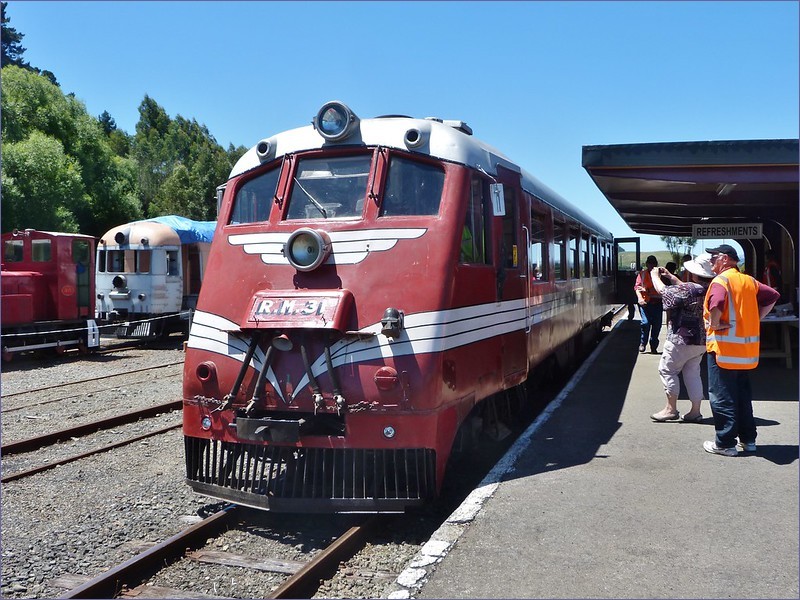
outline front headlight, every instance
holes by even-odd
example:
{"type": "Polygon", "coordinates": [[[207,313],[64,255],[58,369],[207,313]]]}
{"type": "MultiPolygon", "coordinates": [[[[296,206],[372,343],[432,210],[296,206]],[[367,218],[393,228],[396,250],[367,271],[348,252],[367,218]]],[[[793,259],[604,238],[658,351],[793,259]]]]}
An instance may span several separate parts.
{"type": "Polygon", "coordinates": [[[292,233],[285,244],[283,252],[289,263],[299,271],[306,272],[314,270],[324,263],[330,254],[331,244],[329,236],[323,231],[306,228],[301,228],[292,233]]]}

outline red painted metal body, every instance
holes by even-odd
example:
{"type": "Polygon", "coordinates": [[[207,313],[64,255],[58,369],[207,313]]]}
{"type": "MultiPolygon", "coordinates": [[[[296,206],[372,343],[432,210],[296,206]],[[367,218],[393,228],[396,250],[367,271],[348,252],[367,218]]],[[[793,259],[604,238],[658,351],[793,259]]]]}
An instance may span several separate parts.
{"type": "Polygon", "coordinates": [[[95,242],[90,236],[27,230],[3,234],[2,293],[2,328],[4,357],[9,358],[14,352],[51,347],[61,350],[70,345],[91,346],[88,339],[89,321],[93,324],[94,302],[94,274],[92,266],[95,242]]]}
{"type": "Polygon", "coordinates": [[[457,429],[480,401],[525,382],[531,369],[584,330],[595,326],[609,310],[613,283],[604,258],[611,236],[589,220],[584,222],[549,202],[551,198],[500,156],[491,176],[471,162],[470,153],[489,151],[467,135],[448,126],[407,119],[361,121],[362,143],[325,146],[301,140],[299,149],[237,170],[228,181],[187,351],[184,373],[184,431],[187,441],[187,482],[202,493],[272,510],[392,511],[426,501],[439,491],[457,429]],[[552,240],[554,221],[586,238],[585,276],[558,278],[552,255],[547,260],[548,279],[537,279],[533,263],[532,214],[545,226],[540,235],[552,240]],[[292,244],[292,235],[301,228],[321,232],[315,239],[331,253],[321,265],[308,271],[286,259],[295,251],[312,252],[315,241],[292,244]],[[407,138],[421,129],[429,138],[429,152],[393,145],[386,126],[401,127],[407,138]],[[314,181],[326,178],[332,187],[348,177],[361,183],[352,209],[344,192],[330,195],[314,181]],[[433,148],[440,136],[465,147],[463,162],[433,148]],[[254,201],[250,188],[268,190],[256,198],[258,218],[243,218],[242,203],[254,201]],[[465,254],[465,228],[471,214],[483,223],[471,229],[472,255],[465,254]],[[361,165],[336,174],[338,161],[361,165]],[[394,208],[397,196],[414,207],[394,208]],[[302,214],[292,206],[302,201],[310,204],[302,214]],[[367,133],[381,141],[369,143],[367,133]]]}

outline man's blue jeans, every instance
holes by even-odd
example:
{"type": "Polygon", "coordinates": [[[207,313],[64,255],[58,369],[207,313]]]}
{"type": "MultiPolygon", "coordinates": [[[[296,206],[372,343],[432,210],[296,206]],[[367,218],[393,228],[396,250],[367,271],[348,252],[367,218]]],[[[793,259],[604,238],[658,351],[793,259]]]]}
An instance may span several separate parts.
{"type": "Polygon", "coordinates": [[[639,305],[641,321],[640,345],[645,346],[648,342],[648,336],[651,349],[655,349],[658,345],[659,341],[659,336],[662,325],[663,315],[663,306],[661,302],[651,302],[643,306],[639,305]]]}
{"type": "Polygon", "coordinates": [[[749,371],[726,369],[718,367],[714,353],[708,353],[707,358],[709,398],[714,420],[716,435],[716,446],[724,448],[730,448],[736,446],[737,436],[742,443],[754,443],[757,435],[752,403],[752,392],[749,371]]]}

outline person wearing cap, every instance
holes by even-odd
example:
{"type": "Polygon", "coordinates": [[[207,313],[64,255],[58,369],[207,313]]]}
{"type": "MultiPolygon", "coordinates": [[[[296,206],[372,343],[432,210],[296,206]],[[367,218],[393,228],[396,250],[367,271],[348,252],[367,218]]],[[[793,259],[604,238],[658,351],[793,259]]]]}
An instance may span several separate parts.
{"type": "Polygon", "coordinates": [[[656,353],[658,348],[660,330],[662,325],[663,311],[661,299],[653,284],[651,270],[658,266],[658,260],[653,254],[646,257],[645,268],[638,273],[634,287],[640,309],[641,324],[639,352],[644,353],[649,339],[651,352],[656,353]]]}
{"type": "Polygon", "coordinates": [[[666,395],[666,407],[651,416],[653,422],[679,421],[698,424],[703,418],[700,409],[704,394],[701,376],[701,360],[706,351],[706,338],[703,320],[703,305],[707,288],[715,275],[711,267],[711,254],[703,253],[693,260],[684,261],[683,266],[690,275],[690,282],[684,282],[665,268],[656,267],[651,270],[652,280],[662,298],[663,306],[668,315],[666,340],[661,357],[658,370],[666,395]],[[691,410],[681,416],[677,408],[681,374],[691,403],[691,410]],[[665,286],[664,280],[670,284],[665,286]]]}
{"type": "Polygon", "coordinates": [[[716,433],[715,440],[704,442],[703,447],[706,452],[727,456],[736,456],[738,451],[755,452],[757,433],[752,404],[752,395],[749,372],[758,366],[760,343],[760,320],[769,312],[780,297],[776,290],[739,271],[738,266],[739,258],[735,249],[728,244],[706,250],[712,255],[712,270],[716,274],[705,296],[703,315],[706,328],[709,397],[716,433]]]}

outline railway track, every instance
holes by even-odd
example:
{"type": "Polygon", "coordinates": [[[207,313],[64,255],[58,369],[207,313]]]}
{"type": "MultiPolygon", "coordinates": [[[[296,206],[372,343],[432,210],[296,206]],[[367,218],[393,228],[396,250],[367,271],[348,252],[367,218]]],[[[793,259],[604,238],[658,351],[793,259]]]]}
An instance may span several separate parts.
{"type": "MultiPolygon", "coordinates": [[[[182,559],[197,560],[233,566],[246,566],[253,568],[254,562],[248,558],[230,554],[197,550],[207,544],[209,539],[234,523],[245,510],[234,505],[228,505],[216,513],[130,559],[81,584],[65,593],[61,598],[102,598],[135,597],[141,594],[139,590],[156,572],[182,559]]],[[[278,587],[263,595],[264,598],[311,598],[319,587],[321,583],[335,574],[339,565],[363,547],[369,535],[379,524],[381,517],[364,517],[360,523],[350,527],[325,548],[315,554],[305,563],[280,559],[271,560],[259,557],[260,568],[289,575],[278,587]]],[[[158,597],[171,598],[197,596],[180,590],[160,588],[154,591],[153,586],[149,586],[147,597],[158,597]]]]}
{"type": "MultiPolygon", "coordinates": [[[[141,373],[183,364],[183,361],[174,361],[169,363],[100,376],[75,381],[56,384],[7,394],[3,394],[3,398],[7,400],[13,397],[45,392],[56,389],[61,389],[67,386],[76,386],[88,384],[97,381],[141,373]]],[[[61,397],[20,407],[16,407],[9,409],[3,409],[3,412],[9,412],[13,410],[20,410],[26,408],[75,397],[78,395],[61,397]]],[[[105,391],[114,387],[97,390],[92,390],[92,392],[105,391]]]]}
{"type": "MultiPolygon", "coordinates": [[[[180,409],[180,385],[183,360],[174,360],[174,351],[167,353],[167,361],[153,365],[153,356],[142,361],[137,358],[133,368],[114,372],[109,371],[120,367],[94,362],[81,367],[78,379],[70,380],[75,374],[75,367],[61,364],[39,367],[30,372],[16,372],[8,375],[8,381],[4,380],[2,411],[2,444],[0,450],[5,456],[35,451],[62,441],[78,438],[180,409]],[[49,378],[60,382],[50,385],[40,385],[49,378]],[[34,383],[25,389],[20,389],[26,382],[34,383]],[[151,362],[143,367],[142,362],[151,362]],[[8,387],[12,387],[12,392],[7,392],[8,387]]],[[[128,365],[128,358],[122,360],[122,365],[128,365]]]]}
{"type": "Polygon", "coordinates": [[[180,428],[181,424],[177,424],[168,426],[118,442],[107,444],[89,451],[56,460],[43,465],[4,475],[0,479],[0,483],[6,483],[27,477],[89,457],[134,443],[139,442],[153,436],[158,435],[180,428]]]}

